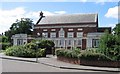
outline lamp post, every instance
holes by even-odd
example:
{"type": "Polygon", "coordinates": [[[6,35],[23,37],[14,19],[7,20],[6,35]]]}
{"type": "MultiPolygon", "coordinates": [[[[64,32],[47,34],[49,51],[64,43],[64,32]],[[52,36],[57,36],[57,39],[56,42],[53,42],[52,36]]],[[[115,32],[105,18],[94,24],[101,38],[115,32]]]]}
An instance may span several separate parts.
{"type": "MultiPolygon", "coordinates": [[[[39,41],[37,39],[36,44],[37,46],[35,51],[36,53],[36,64],[38,61],[38,55],[37,50],[38,52],[38,47],[39,41]]],[[[41,33],[37,33],[37,38],[39,38],[40,34],[41,33]]]]}
{"type": "Polygon", "coordinates": [[[37,50],[38,52],[38,47],[39,41],[36,41],[37,46],[35,52],[36,50],[36,64],[38,61],[38,55],[37,50]]]}
{"type": "MultiPolygon", "coordinates": [[[[45,33],[42,33],[41,39],[42,41],[44,37],[45,39],[46,34],[45,36],[45,33]]],[[[43,56],[46,57],[46,49],[45,47],[45,52],[43,56]]]]}
{"type": "MultiPolygon", "coordinates": [[[[37,53],[39,41],[36,39],[37,40],[36,43],[37,44],[36,51],[36,64],[38,61],[38,57],[37,53]]],[[[40,17],[36,24],[36,25],[40,22],[42,18],[46,16],[43,16],[43,12],[41,10],[40,15],[40,17]]],[[[37,33],[37,38],[39,38],[40,34],[41,33],[37,33]]],[[[42,40],[42,37],[41,38],[42,40]]]]}

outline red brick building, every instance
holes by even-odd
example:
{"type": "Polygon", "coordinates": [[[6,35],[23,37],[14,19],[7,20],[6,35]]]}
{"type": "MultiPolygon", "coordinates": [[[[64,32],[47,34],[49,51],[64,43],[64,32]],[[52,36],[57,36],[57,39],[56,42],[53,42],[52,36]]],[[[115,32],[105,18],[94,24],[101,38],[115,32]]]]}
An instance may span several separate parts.
{"type": "Polygon", "coordinates": [[[55,44],[56,49],[57,47],[68,48],[77,47],[83,49],[94,47],[98,47],[99,40],[101,35],[103,35],[105,30],[108,29],[110,32],[111,30],[111,28],[109,27],[98,27],[98,14],[72,14],[70,15],[60,15],[46,16],[41,19],[40,22],[38,22],[35,26],[34,24],[34,29],[33,34],[37,36],[38,33],[40,36],[40,38],[43,37],[43,33],[44,34],[44,38],[49,40],[53,40],[55,44]]]}

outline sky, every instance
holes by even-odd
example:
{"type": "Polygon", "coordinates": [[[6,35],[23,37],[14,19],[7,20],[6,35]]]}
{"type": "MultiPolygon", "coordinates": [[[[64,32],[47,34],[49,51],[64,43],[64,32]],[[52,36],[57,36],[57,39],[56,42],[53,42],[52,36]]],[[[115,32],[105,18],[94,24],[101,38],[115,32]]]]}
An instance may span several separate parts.
{"type": "Polygon", "coordinates": [[[10,26],[17,20],[15,19],[25,18],[29,18],[33,20],[33,23],[36,23],[39,18],[39,14],[41,10],[43,12],[45,16],[59,15],[66,14],[80,14],[85,13],[83,14],[88,13],[97,13],[98,15],[99,28],[100,27],[112,27],[112,28],[116,26],[114,25],[118,23],[118,7],[120,10],[120,6],[118,6],[118,1],[116,0],[117,1],[107,0],[108,1],[102,0],[93,1],[83,0],[78,0],[80,1],[75,0],[75,2],[69,2],[66,0],[61,0],[63,1],[57,0],[53,0],[50,2],[44,0],[40,1],[35,0],[33,1],[27,1],[23,0],[19,2],[18,0],[17,1],[13,0],[8,0],[10,1],[4,0],[6,1],[1,1],[0,4],[0,34],[5,32],[5,31],[9,30],[10,26]]]}

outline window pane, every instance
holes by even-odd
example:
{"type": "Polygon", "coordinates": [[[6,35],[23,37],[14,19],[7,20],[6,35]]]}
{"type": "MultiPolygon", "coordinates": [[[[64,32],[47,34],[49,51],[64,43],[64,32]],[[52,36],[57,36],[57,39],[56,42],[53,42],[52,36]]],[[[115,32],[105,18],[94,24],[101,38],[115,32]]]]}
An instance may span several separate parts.
{"type": "Polygon", "coordinates": [[[60,37],[64,37],[64,33],[60,33],[59,36],[60,37]]]}
{"type": "Polygon", "coordinates": [[[81,45],[81,40],[78,40],[78,45],[81,45]]]}
{"type": "Polygon", "coordinates": [[[71,45],[71,40],[68,40],[68,45],[71,45]]]}
{"type": "Polygon", "coordinates": [[[73,32],[69,32],[68,35],[69,38],[73,38],[73,32]]]}
{"type": "Polygon", "coordinates": [[[77,32],[77,37],[82,37],[83,36],[83,32],[77,32]]]}
{"type": "Polygon", "coordinates": [[[22,45],[23,43],[23,39],[17,39],[17,45],[22,45]]]}
{"type": "Polygon", "coordinates": [[[99,45],[99,39],[93,39],[92,42],[92,47],[98,47],[99,45]]]}
{"type": "Polygon", "coordinates": [[[57,37],[56,36],[56,33],[51,33],[50,37],[53,38],[57,37]]]}
{"type": "Polygon", "coordinates": [[[61,46],[61,41],[60,39],[59,45],[61,46]]]}

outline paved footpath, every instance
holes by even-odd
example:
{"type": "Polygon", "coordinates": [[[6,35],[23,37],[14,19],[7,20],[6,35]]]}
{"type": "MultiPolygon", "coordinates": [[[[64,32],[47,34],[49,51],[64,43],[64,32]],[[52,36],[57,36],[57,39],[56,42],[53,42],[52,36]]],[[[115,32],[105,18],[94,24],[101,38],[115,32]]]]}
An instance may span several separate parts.
{"type": "MultiPolygon", "coordinates": [[[[38,63],[44,64],[45,65],[54,67],[58,68],[67,69],[71,69],[84,70],[98,71],[102,71],[113,72],[120,72],[120,68],[115,68],[101,67],[96,67],[88,66],[78,65],[67,63],[60,61],[58,61],[56,56],[48,55],[47,56],[42,58],[38,58],[38,63]]],[[[2,53],[0,53],[1,57],[0,55],[0,58],[5,59],[16,60],[23,61],[32,62],[36,62],[36,58],[21,58],[15,57],[7,56],[2,53]]]]}

